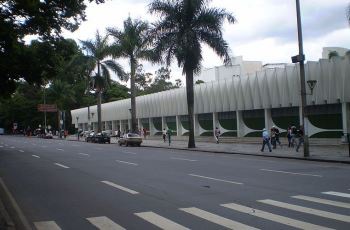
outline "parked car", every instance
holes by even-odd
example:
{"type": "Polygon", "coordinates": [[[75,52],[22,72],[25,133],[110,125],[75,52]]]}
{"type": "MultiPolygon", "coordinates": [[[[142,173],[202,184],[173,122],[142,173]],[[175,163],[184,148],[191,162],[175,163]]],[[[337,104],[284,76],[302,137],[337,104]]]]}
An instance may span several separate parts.
{"type": "Polygon", "coordinates": [[[141,146],[142,141],[142,137],[138,134],[134,133],[126,133],[128,134],[124,134],[118,141],[118,143],[121,147],[123,145],[127,146],[131,145],[136,146],[141,146]]]}
{"type": "Polygon", "coordinates": [[[92,131],[93,132],[87,133],[86,134],[85,138],[86,142],[93,142],[93,139],[95,135],[96,134],[92,131]]]}
{"type": "Polygon", "coordinates": [[[43,138],[46,139],[53,139],[53,136],[51,132],[44,134],[43,138]]]}
{"type": "Polygon", "coordinates": [[[109,143],[109,144],[111,143],[111,139],[109,135],[107,133],[101,132],[103,133],[97,133],[97,134],[93,136],[92,141],[92,142],[97,143],[109,143]]]}
{"type": "Polygon", "coordinates": [[[0,128],[0,135],[4,135],[4,128],[0,128]]]}

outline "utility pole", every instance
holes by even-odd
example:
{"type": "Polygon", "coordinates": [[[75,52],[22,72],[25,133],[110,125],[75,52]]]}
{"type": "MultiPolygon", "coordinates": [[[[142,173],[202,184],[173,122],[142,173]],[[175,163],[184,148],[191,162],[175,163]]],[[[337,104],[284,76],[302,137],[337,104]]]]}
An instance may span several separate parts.
{"type": "Polygon", "coordinates": [[[306,95],[305,74],[305,70],[304,63],[305,57],[303,51],[303,40],[302,36],[301,19],[300,6],[300,2],[301,1],[297,0],[296,1],[297,22],[298,36],[299,54],[297,57],[297,62],[299,62],[300,66],[300,72],[301,94],[301,108],[302,122],[301,120],[302,127],[304,131],[304,157],[310,157],[309,148],[308,130],[307,115],[305,110],[306,106],[306,95]]]}

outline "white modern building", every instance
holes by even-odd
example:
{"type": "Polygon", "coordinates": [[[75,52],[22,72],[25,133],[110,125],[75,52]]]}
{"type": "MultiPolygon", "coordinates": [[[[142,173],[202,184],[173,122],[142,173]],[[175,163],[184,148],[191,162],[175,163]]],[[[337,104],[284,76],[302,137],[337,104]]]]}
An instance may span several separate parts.
{"type": "Polygon", "coordinates": [[[230,79],[234,77],[238,77],[245,76],[249,74],[252,74],[262,69],[262,62],[260,61],[249,61],[243,60],[243,56],[239,56],[235,57],[231,57],[231,65],[223,66],[218,66],[211,68],[205,69],[197,76],[195,76],[195,81],[200,80],[204,81],[205,82],[218,81],[226,79],[230,79]]]}
{"type": "MultiPolygon", "coordinates": [[[[216,126],[220,128],[224,136],[243,137],[260,136],[263,128],[275,125],[281,130],[285,131],[289,125],[298,125],[300,121],[300,88],[299,65],[287,65],[282,68],[262,68],[261,70],[249,73],[242,77],[219,77],[232,75],[236,72],[231,72],[224,67],[219,67],[211,74],[218,80],[195,85],[194,89],[195,101],[195,136],[213,136],[213,130],[216,126]]],[[[340,138],[342,134],[350,132],[350,57],[340,58],[318,60],[306,62],[306,80],[318,80],[312,95],[307,95],[308,133],[311,138],[315,137],[340,138]]],[[[186,88],[180,88],[153,94],[137,97],[136,102],[138,127],[147,129],[151,135],[159,135],[163,128],[170,128],[179,136],[186,136],[188,132],[188,124],[186,94],[186,88]]],[[[102,104],[102,118],[104,130],[128,130],[131,125],[130,106],[130,99],[102,104]]],[[[82,108],[71,111],[72,123],[81,129],[87,130],[90,121],[93,129],[97,129],[97,106],[90,106],[90,113],[96,114],[88,119],[88,108],[82,108]]],[[[312,94],[307,85],[308,94],[312,94]]]]}

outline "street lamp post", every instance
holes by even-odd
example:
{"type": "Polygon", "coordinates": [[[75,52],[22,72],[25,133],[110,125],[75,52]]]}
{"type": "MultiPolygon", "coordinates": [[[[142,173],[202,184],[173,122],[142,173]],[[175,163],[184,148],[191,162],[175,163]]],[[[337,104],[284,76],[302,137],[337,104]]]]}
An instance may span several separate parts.
{"type": "Polygon", "coordinates": [[[79,116],[76,117],[77,123],[77,131],[78,129],[77,134],[77,138],[79,142],[79,126],[78,119],[79,121],[79,116]]]}
{"type": "Polygon", "coordinates": [[[308,130],[307,123],[307,116],[305,111],[306,105],[306,95],[305,74],[305,70],[304,63],[305,57],[303,51],[303,44],[302,31],[301,24],[300,5],[300,1],[296,0],[297,23],[298,34],[298,38],[299,54],[296,56],[292,57],[292,62],[294,63],[299,62],[300,66],[300,72],[301,94],[301,113],[302,119],[301,124],[303,128],[304,132],[304,157],[310,157],[309,148],[308,130]]]}
{"type": "MultiPolygon", "coordinates": [[[[93,121],[94,114],[96,113],[92,112],[91,113],[91,118],[93,121]]],[[[92,124],[92,129],[94,132],[94,128],[92,124]]],[[[91,121],[90,122],[91,124],[91,121]]]]}

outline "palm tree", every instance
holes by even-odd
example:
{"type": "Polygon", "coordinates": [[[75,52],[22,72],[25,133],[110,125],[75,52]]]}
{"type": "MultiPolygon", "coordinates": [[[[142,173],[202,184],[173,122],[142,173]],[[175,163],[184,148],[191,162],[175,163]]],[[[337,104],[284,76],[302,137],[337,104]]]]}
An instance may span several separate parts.
{"type": "Polygon", "coordinates": [[[125,30],[121,31],[116,28],[108,28],[107,30],[109,34],[114,38],[114,42],[113,46],[114,50],[114,57],[121,57],[129,59],[130,69],[130,82],[131,104],[131,129],[134,133],[137,131],[136,110],[136,93],[135,80],[136,70],[139,65],[139,60],[151,60],[151,51],[149,48],[150,44],[147,34],[149,30],[149,26],[148,23],[138,20],[132,20],[129,16],[124,22],[124,29],[125,30]]]}
{"type": "Polygon", "coordinates": [[[220,8],[208,8],[209,0],[183,0],[179,1],[173,0],[156,0],[150,4],[150,12],[159,15],[160,20],[156,23],[151,35],[154,39],[156,53],[160,56],[161,60],[165,59],[168,66],[174,57],[177,58],[178,66],[182,68],[183,72],[186,76],[187,103],[189,122],[189,137],[188,148],[195,148],[193,113],[194,100],[193,79],[193,75],[200,71],[202,56],[202,50],[201,43],[205,43],[215,51],[218,56],[223,57],[226,64],[230,63],[228,51],[228,45],[222,36],[222,28],[225,18],[231,23],[237,22],[231,14],[220,8]]]}
{"type": "Polygon", "coordinates": [[[109,85],[111,77],[109,71],[111,70],[118,75],[121,80],[125,80],[125,74],[122,67],[112,59],[104,60],[111,55],[112,51],[112,47],[108,43],[108,36],[101,36],[97,30],[94,40],[79,41],[82,43],[83,47],[88,53],[88,57],[94,64],[95,68],[97,68],[97,74],[94,76],[92,76],[94,81],[94,86],[98,95],[97,105],[98,125],[98,132],[102,132],[101,112],[102,94],[104,89],[109,85]]]}

